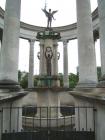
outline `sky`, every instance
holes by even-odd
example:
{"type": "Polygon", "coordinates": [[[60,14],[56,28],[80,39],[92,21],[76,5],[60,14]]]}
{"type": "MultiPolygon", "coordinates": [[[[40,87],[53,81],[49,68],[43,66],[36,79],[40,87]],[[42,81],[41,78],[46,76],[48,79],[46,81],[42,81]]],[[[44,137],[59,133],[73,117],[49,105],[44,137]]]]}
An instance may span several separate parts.
{"type": "MultiPolygon", "coordinates": [[[[52,22],[52,26],[64,26],[70,24],[75,23],[77,18],[76,17],[76,0],[21,0],[21,21],[25,22],[26,23],[38,26],[42,26],[46,27],[47,21],[44,13],[43,13],[41,9],[44,8],[46,2],[47,10],[51,8],[53,10],[58,10],[58,11],[54,16],[56,20],[52,22]]],[[[29,66],[29,43],[27,40],[21,39],[19,41],[19,70],[28,72],[29,66]]],[[[77,40],[70,40],[68,44],[68,72],[71,73],[76,73],[76,69],[78,65],[78,49],[77,40]]],[[[34,74],[38,74],[39,72],[39,61],[37,58],[37,53],[39,50],[39,42],[35,42],[34,53],[34,74]]],[[[61,43],[59,43],[58,50],[60,53],[60,59],[58,63],[58,67],[59,67],[58,71],[59,73],[63,73],[63,44],[61,43]]],[[[97,65],[100,66],[100,44],[99,40],[95,43],[96,53],[97,65]]],[[[91,0],[91,10],[93,11],[97,6],[97,0],[91,0]]],[[[4,10],[5,8],[5,1],[7,0],[0,0],[0,5],[4,10]]]]}

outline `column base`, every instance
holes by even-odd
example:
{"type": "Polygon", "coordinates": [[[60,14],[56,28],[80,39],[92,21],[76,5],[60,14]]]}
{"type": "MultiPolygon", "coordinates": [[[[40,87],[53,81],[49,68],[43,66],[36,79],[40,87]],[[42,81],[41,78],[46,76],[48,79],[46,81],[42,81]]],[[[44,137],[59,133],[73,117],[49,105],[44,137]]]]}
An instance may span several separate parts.
{"type": "Polygon", "coordinates": [[[98,84],[97,85],[98,88],[105,88],[105,75],[102,75],[104,76],[100,79],[98,84]]]}
{"type": "Polygon", "coordinates": [[[64,86],[62,87],[69,88],[69,81],[68,74],[66,77],[64,74],[63,80],[64,86]]]}
{"type": "Polygon", "coordinates": [[[78,83],[76,87],[77,89],[80,88],[95,88],[97,85],[97,83],[78,83]]]}
{"type": "Polygon", "coordinates": [[[97,85],[98,88],[105,88],[105,81],[100,81],[97,85]]]}
{"type": "Polygon", "coordinates": [[[69,82],[64,82],[64,86],[62,87],[66,88],[69,88],[69,82]]]}
{"type": "Polygon", "coordinates": [[[11,92],[14,91],[20,91],[21,87],[20,87],[19,83],[12,80],[0,80],[0,89],[5,90],[5,89],[11,91],[11,92]]]}

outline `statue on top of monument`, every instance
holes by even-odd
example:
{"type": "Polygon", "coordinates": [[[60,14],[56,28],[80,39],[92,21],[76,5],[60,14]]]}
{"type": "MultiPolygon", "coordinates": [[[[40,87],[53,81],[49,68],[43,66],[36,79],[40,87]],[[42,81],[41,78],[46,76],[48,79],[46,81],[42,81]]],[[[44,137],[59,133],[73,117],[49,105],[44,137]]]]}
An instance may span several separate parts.
{"type": "Polygon", "coordinates": [[[46,9],[46,4],[44,9],[41,10],[45,13],[45,14],[48,20],[47,21],[47,28],[51,28],[52,19],[55,20],[54,18],[54,14],[59,10],[53,11],[52,12],[50,8],[48,12],[46,9]]]}

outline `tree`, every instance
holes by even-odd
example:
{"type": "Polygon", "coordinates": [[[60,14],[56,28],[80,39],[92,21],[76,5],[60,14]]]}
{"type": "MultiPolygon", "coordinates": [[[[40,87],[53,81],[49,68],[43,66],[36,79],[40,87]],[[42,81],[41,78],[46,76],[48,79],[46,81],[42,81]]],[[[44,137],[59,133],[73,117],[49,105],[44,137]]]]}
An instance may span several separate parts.
{"type": "Polygon", "coordinates": [[[18,82],[20,83],[22,75],[22,73],[19,69],[18,74],[18,82]]]}
{"type": "MultiPolygon", "coordinates": [[[[28,86],[28,73],[26,72],[21,72],[21,78],[19,82],[22,88],[27,88],[28,86]]],[[[17,74],[20,75],[20,72],[17,74]]]]}
{"type": "Polygon", "coordinates": [[[59,73],[60,85],[62,88],[64,84],[63,81],[63,74],[61,73],[59,73]]]}
{"type": "MultiPolygon", "coordinates": [[[[18,74],[18,81],[21,87],[24,88],[28,88],[28,73],[26,72],[21,72],[19,69],[18,74]]],[[[34,77],[34,86],[37,86],[38,80],[35,75],[34,77]]]]}
{"type": "Polygon", "coordinates": [[[75,74],[71,73],[69,75],[69,87],[71,88],[75,88],[76,84],[77,85],[79,78],[79,76],[75,74]]]}
{"type": "MultiPolygon", "coordinates": [[[[22,88],[28,88],[28,74],[29,73],[25,72],[18,71],[18,79],[20,84],[22,88]]],[[[71,73],[68,75],[69,81],[69,87],[72,88],[73,88],[77,85],[79,77],[78,75],[71,73]]],[[[59,73],[60,85],[62,88],[64,84],[63,81],[63,74],[61,73],[59,73]]],[[[34,76],[34,86],[38,86],[38,79],[39,81],[38,77],[40,76],[34,76]]]]}
{"type": "Polygon", "coordinates": [[[98,80],[100,80],[102,75],[101,74],[101,67],[97,67],[97,72],[98,80]]]}

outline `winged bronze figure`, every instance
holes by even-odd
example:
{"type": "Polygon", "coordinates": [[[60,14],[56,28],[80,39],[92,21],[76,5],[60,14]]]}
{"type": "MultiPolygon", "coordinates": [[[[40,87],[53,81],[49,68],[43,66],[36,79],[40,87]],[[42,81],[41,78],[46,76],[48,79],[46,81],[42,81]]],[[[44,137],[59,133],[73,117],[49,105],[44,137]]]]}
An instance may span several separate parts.
{"type": "Polygon", "coordinates": [[[50,11],[52,10],[50,8],[48,12],[45,7],[44,9],[41,10],[45,13],[45,14],[47,18],[47,28],[51,28],[52,19],[55,20],[54,17],[54,15],[57,11],[58,13],[58,10],[54,11],[50,11]]]}

